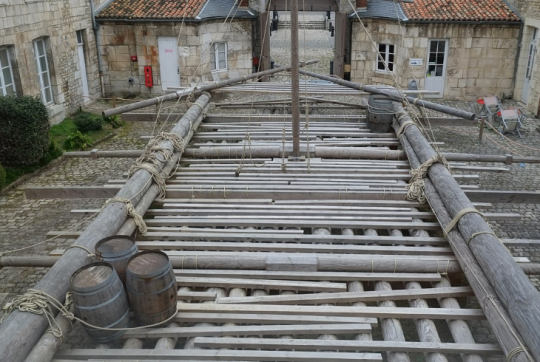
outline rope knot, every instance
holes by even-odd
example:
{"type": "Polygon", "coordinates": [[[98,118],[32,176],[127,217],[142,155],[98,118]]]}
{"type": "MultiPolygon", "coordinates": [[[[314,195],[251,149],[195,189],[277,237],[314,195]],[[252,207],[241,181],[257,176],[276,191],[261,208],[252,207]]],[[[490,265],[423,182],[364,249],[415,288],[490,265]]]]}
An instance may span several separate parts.
{"type": "Polygon", "coordinates": [[[117,202],[123,202],[126,206],[128,216],[133,218],[135,224],[138,229],[143,235],[147,233],[147,227],[141,215],[137,213],[134,206],[129,199],[119,197],[115,197],[110,199],[105,203],[104,207],[110,203],[117,202]]]}
{"type": "Polygon", "coordinates": [[[424,179],[430,167],[435,163],[441,163],[449,169],[449,163],[441,154],[437,153],[421,165],[414,169],[409,172],[412,176],[407,188],[408,189],[406,197],[407,200],[417,200],[421,203],[425,203],[426,201],[424,190],[424,179]]]}

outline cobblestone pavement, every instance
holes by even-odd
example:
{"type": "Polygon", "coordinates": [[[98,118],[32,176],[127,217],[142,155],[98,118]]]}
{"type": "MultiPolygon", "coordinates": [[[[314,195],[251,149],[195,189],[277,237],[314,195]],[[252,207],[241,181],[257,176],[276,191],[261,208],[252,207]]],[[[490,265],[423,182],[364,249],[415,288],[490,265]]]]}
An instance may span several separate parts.
{"type": "MultiPolygon", "coordinates": [[[[5,251],[25,247],[45,240],[47,232],[54,230],[83,230],[90,220],[70,214],[70,209],[84,209],[99,208],[105,200],[101,199],[41,200],[27,200],[19,189],[0,196],[0,217],[3,221],[0,225],[0,250],[5,251]]],[[[486,131],[482,142],[478,142],[478,127],[434,127],[427,134],[434,134],[437,141],[445,143],[439,148],[443,151],[503,155],[507,153],[518,155],[540,157],[540,121],[528,115],[522,140],[516,135],[508,135],[504,138],[491,131],[486,131]]],[[[101,185],[112,179],[119,179],[132,163],[133,159],[94,159],[66,159],[60,164],[25,182],[20,188],[32,185],[101,185]]],[[[540,190],[540,166],[536,164],[511,164],[506,173],[479,173],[479,179],[467,183],[479,185],[481,189],[494,190],[540,190]]],[[[493,204],[492,212],[514,212],[522,215],[521,221],[496,221],[491,224],[497,235],[502,238],[540,239],[540,205],[530,204],[493,204]]],[[[0,271],[0,302],[4,299],[8,300],[34,286],[46,272],[47,268],[5,268],[0,271]]],[[[141,149],[145,146],[138,137],[157,132],[163,124],[155,126],[153,122],[128,122],[125,128],[117,129],[118,135],[96,147],[100,149],[141,149]]],[[[312,29],[309,55],[301,59],[317,58],[332,59],[332,52],[327,32],[312,29]]],[[[72,241],[58,238],[14,255],[44,255],[55,248],[66,248],[72,241]]],[[[272,53],[276,61],[285,63],[286,51],[279,53],[278,48],[285,49],[286,34],[280,30],[272,34],[272,53]]],[[[494,337],[486,321],[472,321],[471,326],[478,342],[495,341],[494,337]]],[[[529,257],[532,262],[540,263],[540,248],[519,248],[511,249],[512,255],[529,257]]],[[[75,345],[93,345],[78,326],[68,339],[68,343],[75,345]]],[[[225,102],[250,99],[251,95],[224,95],[225,102]]],[[[458,102],[441,102],[466,110],[471,110],[471,104],[458,102]]],[[[344,97],[334,96],[333,98],[350,102],[359,102],[359,97],[344,97]]],[[[257,99],[273,99],[284,96],[258,94],[257,99]]],[[[92,105],[94,110],[110,107],[105,102],[92,105]]],[[[531,280],[540,290],[540,281],[537,276],[531,276],[531,280]]],[[[185,105],[181,104],[174,111],[185,112],[185,105]]],[[[477,163],[482,166],[501,166],[501,164],[477,163]]],[[[314,71],[327,73],[327,66],[314,71]]],[[[520,105],[509,101],[504,107],[520,105]]],[[[345,110],[342,114],[351,114],[352,110],[345,110]]],[[[171,120],[164,129],[170,128],[171,120]]],[[[212,108],[210,112],[216,112],[217,108],[212,108]]],[[[434,112],[428,112],[429,116],[434,116],[434,112]]]]}

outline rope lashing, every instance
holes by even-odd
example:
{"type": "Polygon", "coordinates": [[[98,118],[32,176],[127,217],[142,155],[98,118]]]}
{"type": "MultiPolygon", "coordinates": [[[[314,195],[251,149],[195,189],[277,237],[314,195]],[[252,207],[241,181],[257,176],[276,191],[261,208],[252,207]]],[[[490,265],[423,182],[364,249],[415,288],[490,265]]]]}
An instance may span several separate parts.
{"type": "Polygon", "coordinates": [[[406,197],[407,200],[417,200],[421,203],[426,203],[426,200],[424,190],[424,179],[430,167],[435,163],[440,163],[444,164],[448,169],[449,167],[448,162],[442,155],[438,153],[416,168],[416,169],[409,171],[412,176],[407,188],[408,189],[406,197]]]}
{"type": "Polygon", "coordinates": [[[67,247],[65,251],[66,251],[73,248],[78,248],[83,250],[87,252],[89,254],[86,256],[90,257],[94,257],[95,255],[87,248],[80,245],[74,245],[67,247]]]}
{"type": "Polygon", "coordinates": [[[20,295],[13,299],[11,303],[7,303],[3,308],[5,314],[0,322],[2,323],[6,317],[10,315],[14,310],[18,310],[22,312],[28,312],[39,315],[45,315],[50,327],[52,334],[57,338],[62,338],[63,334],[60,327],[55,319],[55,314],[52,308],[53,307],[60,311],[68,320],[72,321],[75,317],[69,310],[70,306],[72,303],[71,293],[67,293],[64,305],[54,298],[46,293],[35,289],[29,289],[24,295],[20,295]]]}
{"type": "Polygon", "coordinates": [[[115,202],[121,202],[126,204],[127,213],[129,217],[132,217],[134,221],[137,228],[143,235],[147,233],[147,227],[141,215],[137,213],[134,206],[133,205],[129,199],[118,197],[114,197],[114,198],[107,200],[107,201],[104,206],[104,208],[107,204],[115,202]]]}
{"type": "Polygon", "coordinates": [[[145,170],[151,174],[153,179],[159,187],[159,194],[157,200],[164,200],[166,195],[166,187],[165,180],[169,175],[164,175],[157,170],[161,162],[170,161],[173,155],[176,150],[182,150],[184,141],[181,137],[173,133],[162,132],[154,137],[148,144],[145,153],[138,158],[128,172],[130,178],[137,170],[141,169],[145,170]],[[160,142],[166,140],[171,142],[173,146],[173,151],[167,148],[159,145],[160,142]],[[158,159],[158,154],[162,156],[162,160],[158,159]]]}
{"type": "Polygon", "coordinates": [[[523,353],[522,352],[526,353],[525,349],[521,346],[518,346],[510,351],[507,356],[506,359],[507,362],[511,362],[513,357],[519,353],[523,353]]]}
{"type": "Polygon", "coordinates": [[[478,214],[484,218],[485,218],[483,214],[479,211],[474,208],[464,208],[458,212],[452,220],[444,230],[444,234],[447,235],[456,225],[463,216],[469,213],[474,213],[478,214]]]}
{"type": "Polygon", "coordinates": [[[400,127],[396,133],[396,137],[399,139],[403,134],[408,127],[415,124],[415,122],[411,120],[407,120],[409,121],[405,121],[400,127]]]}

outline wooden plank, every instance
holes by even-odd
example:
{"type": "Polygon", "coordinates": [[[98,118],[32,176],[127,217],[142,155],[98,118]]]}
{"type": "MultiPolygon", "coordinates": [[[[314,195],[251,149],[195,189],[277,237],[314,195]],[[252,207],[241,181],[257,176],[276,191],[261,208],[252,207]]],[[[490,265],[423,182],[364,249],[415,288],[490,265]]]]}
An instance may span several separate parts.
{"type": "Polygon", "coordinates": [[[425,246],[421,247],[403,246],[374,246],[370,245],[360,246],[355,245],[299,244],[253,243],[221,242],[175,242],[152,241],[148,242],[136,242],[139,250],[201,250],[224,251],[272,252],[298,252],[356,254],[376,254],[399,255],[454,255],[450,247],[433,247],[425,246]]]}
{"type": "Polygon", "coordinates": [[[270,335],[274,336],[287,335],[295,335],[299,334],[306,335],[317,335],[323,333],[370,333],[372,329],[369,324],[302,324],[300,325],[271,325],[237,326],[228,326],[216,327],[212,326],[200,327],[186,327],[164,328],[140,329],[127,331],[122,337],[123,339],[134,338],[147,338],[152,339],[156,338],[171,337],[176,338],[206,336],[255,336],[270,335]]]}
{"type": "Polygon", "coordinates": [[[402,352],[439,353],[472,353],[486,355],[501,355],[502,351],[497,344],[468,344],[421,342],[377,341],[357,341],[335,340],[299,339],[281,340],[265,338],[223,338],[197,337],[195,340],[195,345],[202,348],[254,348],[288,350],[318,350],[322,351],[326,350],[339,351],[379,351],[402,352]]]}
{"type": "Polygon", "coordinates": [[[377,319],[370,317],[361,317],[351,316],[343,317],[337,316],[315,315],[276,314],[266,314],[226,313],[213,313],[209,312],[201,313],[180,312],[174,317],[173,321],[184,323],[197,323],[201,322],[220,323],[255,324],[333,324],[340,323],[363,324],[368,324],[375,328],[378,324],[377,319]]]}
{"type": "Polygon", "coordinates": [[[471,287],[450,287],[448,288],[433,288],[418,290],[406,290],[376,291],[368,291],[356,293],[347,292],[341,293],[325,293],[309,294],[287,295],[276,295],[255,297],[235,298],[218,298],[215,303],[222,304],[277,304],[281,305],[294,304],[302,305],[309,304],[338,303],[369,302],[376,302],[386,300],[408,300],[422,298],[435,298],[458,297],[474,295],[471,287]]]}
{"type": "Polygon", "coordinates": [[[218,278],[209,278],[187,277],[184,276],[176,278],[178,286],[192,286],[210,288],[208,287],[263,289],[294,290],[299,291],[323,291],[327,292],[334,291],[346,291],[346,283],[319,282],[299,281],[265,280],[259,279],[252,280],[248,279],[218,278]]]}
{"type": "Polygon", "coordinates": [[[216,299],[217,295],[216,293],[208,292],[204,292],[182,291],[178,291],[177,295],[178,299],[178,300],[201,301],[213,301],[216,299]]]}
{"type": "MultiPolygon", "coordinates": [[[[353,210],[322,210],[318,209],[310,210],[297,210],[273,208],[249,209],[248,208],[242,209],[197,209],[189,208],[179,209],[168,208],[164,209],[151,209],[147,211],[145,215],[152,216],[184,216],[207,215],[217,216],[222,215],[231,215],[231,214],[248,216],[251,215],[274,216],[278,215],[303,216],[307,215],[312,216],[320,215],[332,217],[341,216],[346,217],[348,216],[361,218],[365,216],[378,217],[387,217],[391,216],[398,217],[405,217],[423,219],[427,218],[432,219],[436,216],[431,212],[405,211],[388,210],[390,211],[370,210],[363,211],[353,210]]],[[[510,220],[520,216],[519,214],[504,213],[506,214],[492,214],[498,216],[498,220],[510,220]]],[[[99,211],[99,209],[94,209],[90,210],[72,210],[71,213],[77,214],[82,213],[91,215],[99,211]]]]}
{"type": "MultiPolygon", "coordinates": [[[[235,218],[230,219],[224,218],[204,218],[180,219],[163,218],[159,219],[149,219],[145,220],[148,226],[233,226],[256,227],[317,227],[321,226],[321,222],[312,220],[291,220],[283,219],[279,220],[235,218]]],[[[418,225],[407,222],[387,222],[365,221],[331,221],[329,220],[324,222],[324,226],[330,228],[362,228],[385,229],[410,229],[414,227],[423,230],[440,230],[439,224],[434,222],[426,222],[418,225]]]]}
{"type": "Polygon", "coordinates": [[[384,318],[423,319],[456,319],[471,320],[486,319],[481,309],[471,309],[421,308],[409,308],[403,307],[389,308],[367,307],[307,306],[269,305],[245,305],[223,304],[194,304],[178,303],[178,308],[180,312],[185,313],[235,313],[258,314],[281,314],[304,315],[345,316],[384,318]]]}
{"type": "Polygon", "coordinates": [[[85,198],[111,198],[115,196],[121,188],[121,186],[108,187],[94,186],[67,186],[57,187],[46,186],[44,187],[28,187],[24,188],[26,199],[39,199],[58,198],[62,199],[85,198]]]}
{"type": "Polygon", "coordinates": [[[260,270],[213,270],[191,269],[174,269],[175,276],[198,277],[211,277],[209,278],[222,277],[242,278],[251,279],[289,279],[295,280],[332,281],[388,281],[390,282],[399,281],[439,282],[442,276],[438,273],[357,273],[351,272],[347,273],[333,272],[293,272],[289,271],[285,272],[260,270]]]}
{"type": "Polygon", "coordinates": [[[370,353],[351,353],[317,352],[275,351],[209,350],[196,349],[190,350],[183,349],[179,350],[125,349],[79,349],[75,350],[61,350],[55,355],[55,359],[59,361],[67,360],[70,361],[96,359],[103,361],[108,360],[112,361],[132,359],[138,361],[162,361],[167,359],[173,361],[185,361],[186,359],[199,360],[228,361],[236,361],[240,360],[251,361],[272,361],[295,362],[325,362],[332,361],[339,362],[352,361],[381,362],[382,358],[380,354],[370,353]]]}
{"type": "Polygon", "coordinates": [[[511,203],[534,204],[540,204],[540,192],[532,191],[512,191],[478,190],[472,190],[470,191],[465,191],[465,195],[472,201],[480,202],[501,203],[511,203]]]}

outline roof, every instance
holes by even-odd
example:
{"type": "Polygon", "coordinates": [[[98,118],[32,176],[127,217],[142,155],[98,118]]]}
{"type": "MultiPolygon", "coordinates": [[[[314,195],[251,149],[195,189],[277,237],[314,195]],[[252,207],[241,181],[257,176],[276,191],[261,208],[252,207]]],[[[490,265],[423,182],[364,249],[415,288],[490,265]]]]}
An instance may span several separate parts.
{"type": "Polygon", "coordinates": [[[198,17],[198,18],[202,19],[223,18],[229,17],[240,18],[253,18],[257,16],[255,11],[247,9],[238,8],[238,2],[234,0],[209,0],[203,8],[198,17]]]}
{"type": "Polygon", "coordinates": [[[383,18],[404,21],[408,20],[398,3],[394,3],[393,1],[369,0],[366,10],[358,11],[349,15],[352,18],[356,18],[356,13],[361,18],[383,18]]]}
{"type": "Polygon", "coordinates": [[[114,0],[97,15],[97,18],[131,19],[194,19],[199,13],[208,0],[118,0],[114,0]]]}
{"type": "Polygon", "coordinates": [[[506,22],[520,22],[520,17],[502,0],[415,0],[414,3],[400,3],[403,10],[409,21],[478,21],[497,22],[501,21],[506,22]]]}

